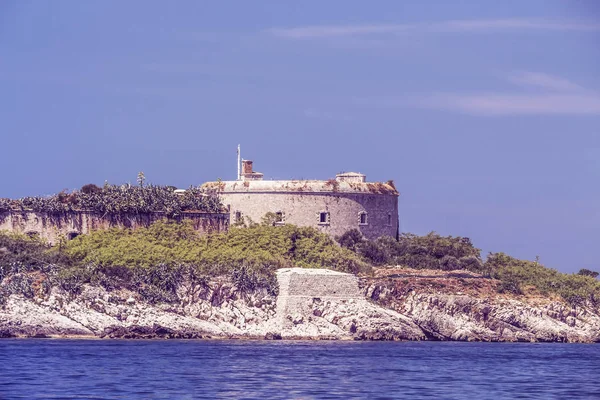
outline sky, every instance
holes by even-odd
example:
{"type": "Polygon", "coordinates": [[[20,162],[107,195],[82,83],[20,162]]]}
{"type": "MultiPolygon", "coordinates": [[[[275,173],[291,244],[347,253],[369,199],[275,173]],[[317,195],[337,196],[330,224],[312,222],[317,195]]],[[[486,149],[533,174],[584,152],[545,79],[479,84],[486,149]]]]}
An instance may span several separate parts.
{"type": "Polygon", "coordinates": [[[539,256],[543,264],[569,273],[584,268],[599,270],[600,198],[600,5],[592,0],[416,1],[309,1],[155,1],[3,0],[0,7],[0,198],[45,195],[90,184],[135,182],[138,171],[143,171],[149,182],[186,188],[212,179],[236,179],[236,145],[241,144],[243,158],[254,160],[254,167],[269,179],[329,179],[342,170],[366,173],[368,181],[394,180],[398,190],[402,232],[468,236],[485,254],[501,251],[526,260],[539,256]]]}

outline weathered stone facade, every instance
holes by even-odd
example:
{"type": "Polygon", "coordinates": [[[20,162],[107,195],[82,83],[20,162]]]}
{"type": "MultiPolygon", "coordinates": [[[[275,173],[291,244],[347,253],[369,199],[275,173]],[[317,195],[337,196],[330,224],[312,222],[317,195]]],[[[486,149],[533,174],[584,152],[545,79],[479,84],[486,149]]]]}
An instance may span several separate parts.
{"type": "MultiPolygon", "coordinates": [[[[38,237],[52,244],[57,244],[61,239],[69,240],[81,234],[86,234],[94,230],[113,228],[113,227],[126,228],[146,227],[155,222],[166,218],[164,213],[125,214],[113,215],[101,215],[87,211],[74,211],[53,215],[30,211],[12,211],[0,213],[0,231],[6,231],[38,237]]],[[[188,220],[193,221],[193,225],[196,230],[202,233],[227,231],[229,224],[229,216],[228,212],[217,213],[185,212],[178,220],[188,220]]]]}
{"type": "Polygon", "coordinates": [[[338,236],[353,228],[359,229],[366,238],[373,239],[382,236],[396,237],[399,225],[398,214],[398,193],[391,181],[387,183],[367,183],[364,175],[355,173],[338,174],[337,178],[325,181],[315,180],[279,180],[275,181],[257,180],[253,171],[247,169],[246,165],[240,180],[205,183],[204,187],[218,192],[224,205],[229,208],[232,223],[249,218],[258,223],[266,213],[274,213],[278,220],[277,224],[292,224],[300,226],[312,226],[332,236],[338,236]]]}

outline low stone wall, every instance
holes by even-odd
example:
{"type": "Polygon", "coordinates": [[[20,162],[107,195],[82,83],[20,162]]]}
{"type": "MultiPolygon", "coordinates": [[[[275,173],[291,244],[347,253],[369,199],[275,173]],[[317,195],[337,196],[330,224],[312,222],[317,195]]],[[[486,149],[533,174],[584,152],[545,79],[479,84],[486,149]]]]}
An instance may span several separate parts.
{"type": "Polygon", "coordinates": [[[303,316],[312,314],[315,303],[320,303],[335,300],[364,300],[364,297],[359,290],[357,277],[353,275],[322,269],[288,268],[277,270],[277,277],[279,288],[279,294],[277,300],[277,314],[281,319],[280,323],[284,328],[293,325],[293,319],[297,316],[303,316]]]}
{"type": "MultiPolygon", "coordinates": [[[[168,219],[164,213],[124,214],[110,214],[102,215],[87,211],[73,211],[54,215],[30,211],[11,211],[0,213],[0,231],[7,231],[21,234],[34,235],[55,245],[62,239],[69,240],[81,234],[86,234],[94,230],[107,229],[115,227],[124,228],[131,228],[146,227],[159,220],[168,219]]],[[[226,231],[229,226],[229,213],[217,213],[185,212],[179,217],[172,220],[191,220],[195,229],[201,233],[218,232],[226,231]]]]}
{"type": "Polygon", "coordinates": [[[351,274],[322,269],[289,268],[277,270],[279,289],[276,305],[276,322],[272,328],[284,339],[294,338],[301,339],[317,338],[322,339],[382,339],[395,340],[399,339],[420,340],[425,338],[420,328],[407,318],[399,313],[376,306],[368,302],[359,288],[358,278],[351,274]]]}
{"type": "Polygon", "coordinates": [[[280,289],[280,296],[308,298],[318,298],[325,299],[334,298],[339,299],[362,298],[363,296],[358,288],[358,278],[351,274],[342,273],[330,270],[321,269],[290,268],[278,270],[278,281],[280,289]]]}

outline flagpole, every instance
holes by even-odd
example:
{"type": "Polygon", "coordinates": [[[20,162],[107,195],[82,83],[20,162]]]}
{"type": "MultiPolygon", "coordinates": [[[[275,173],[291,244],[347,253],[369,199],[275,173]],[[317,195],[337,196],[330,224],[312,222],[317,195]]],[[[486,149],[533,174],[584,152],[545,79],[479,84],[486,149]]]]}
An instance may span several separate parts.
{"type": "Polygon", "coordinates": [[[238,143],[237,152],[237,179],[238,181],[241,179],[240,166],[241,163],[240,160],[241,153],[240,146],[238,143]]]}

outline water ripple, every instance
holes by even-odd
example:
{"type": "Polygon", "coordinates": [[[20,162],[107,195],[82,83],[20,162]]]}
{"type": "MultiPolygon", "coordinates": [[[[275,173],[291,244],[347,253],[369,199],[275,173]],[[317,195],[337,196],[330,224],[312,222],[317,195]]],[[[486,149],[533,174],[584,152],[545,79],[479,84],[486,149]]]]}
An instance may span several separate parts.
{"type": "Polygon", "coordinates": [[[520,344],[405,342],[310,342],[218,341],[30,340],[0,340],[0,399],[50,399],[65,398],[110,399],[135,398],[143,399],[256,398],[344,398],[479,399],[600,399],[600,384],[597,378],[597,371],[600,364],[600,347],[596,345],[556,344],[520,344]]]}

